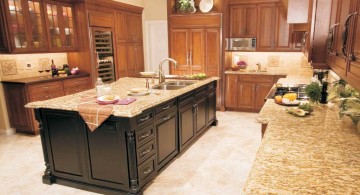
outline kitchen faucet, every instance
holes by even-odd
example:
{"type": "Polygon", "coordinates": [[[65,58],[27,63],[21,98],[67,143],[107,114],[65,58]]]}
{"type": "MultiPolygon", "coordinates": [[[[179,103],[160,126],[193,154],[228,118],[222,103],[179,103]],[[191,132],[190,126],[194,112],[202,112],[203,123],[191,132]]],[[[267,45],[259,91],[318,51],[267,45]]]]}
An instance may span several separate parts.
{"type": "Polygon", "coordinates": [[[258,66],[258,71],[261,71],[261,65],[259,61],[258,63],[255,64],[258,66]]]}
{"type": "Polygon", "coordinates": [[[163,83],[164,81],[165,83],[165,76],[162,69],[162,64],[166,61],[170,61],[174,63],[176,69],[177,61],[173,60],[175,59],[170,58],[166,58],[160,62],[158,71],[159,73],[159,84],[163,83]]]}

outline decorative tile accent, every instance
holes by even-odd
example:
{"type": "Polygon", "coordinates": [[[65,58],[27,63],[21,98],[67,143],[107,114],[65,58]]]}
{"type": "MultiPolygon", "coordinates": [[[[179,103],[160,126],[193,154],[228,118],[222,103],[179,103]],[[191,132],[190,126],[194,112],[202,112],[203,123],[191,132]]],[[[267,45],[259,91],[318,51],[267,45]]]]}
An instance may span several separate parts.
{"type": "Polygon", "coordinates": [[[50,67],[51,63],[50,62],[50,58],[39,58],[39,68],[45,69],[49,67],[50,67]]]}
{"type": "Polygon", "coordinates": [[[18,71],[17,67],[16,60],[1,60],[0,63],[1,63],[2,71],[2,75],[4,76],[13,75],[17,75],[18,73],[18,71]]]}
{"type": "Polygon", "coordinates": [[[280,63],[280,56],[276,55],[274,56],[268,56],[268,60],[267,65],[269,67],[279,67],[280,63]]]}

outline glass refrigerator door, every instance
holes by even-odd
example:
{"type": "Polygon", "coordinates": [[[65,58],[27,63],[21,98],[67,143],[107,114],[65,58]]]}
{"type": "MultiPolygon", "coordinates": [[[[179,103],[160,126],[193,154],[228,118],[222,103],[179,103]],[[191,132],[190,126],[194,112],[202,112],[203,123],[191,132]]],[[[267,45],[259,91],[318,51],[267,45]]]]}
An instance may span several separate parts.
{"type": "Polygon", "coordinates": [[[96,30],[96,29],[93,31],[94,35],[94,39],[95,51],[97,59],[97,67],[98,77],[102,78],[103,83],[110,83],[114,81],[115,81],[114,64],[114,56],[112,40],[112,31],[96,30]]]}

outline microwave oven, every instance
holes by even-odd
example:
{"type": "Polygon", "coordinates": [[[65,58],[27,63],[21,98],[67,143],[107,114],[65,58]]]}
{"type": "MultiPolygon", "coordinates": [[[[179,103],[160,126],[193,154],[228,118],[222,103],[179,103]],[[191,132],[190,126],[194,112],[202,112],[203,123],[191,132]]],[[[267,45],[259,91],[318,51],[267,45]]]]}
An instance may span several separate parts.
{"type": "Polygon", "coordinates": [[[226,40],[226,41],[227,46],[225,47],[229,50],[234,51],[240,50],[238,51],[245,50],[256,50],[256,38],[230,38],[226,40]]]}

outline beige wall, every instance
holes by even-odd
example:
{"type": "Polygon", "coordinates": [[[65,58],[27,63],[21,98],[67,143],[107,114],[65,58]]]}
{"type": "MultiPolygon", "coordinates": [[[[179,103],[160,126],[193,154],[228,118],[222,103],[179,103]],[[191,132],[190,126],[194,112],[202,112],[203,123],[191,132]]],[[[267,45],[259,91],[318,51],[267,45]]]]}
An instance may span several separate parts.
{"type": "MultiPolygon", "coordinates": [[[[145,0],[113,0],[116,1],[124,3],[133,5],[141,7],[144,7],[144,2],[145,0]]],[[[148,1],[153,1],[151,0],[146,0],[148,1]]]]}
{"type": "Polygon", "coordinates": [[[144,8],[143,17],[145,21],[148,20],[166,20],[167,18],[167,1],[165,0],[144,0],[144,8]]]}

